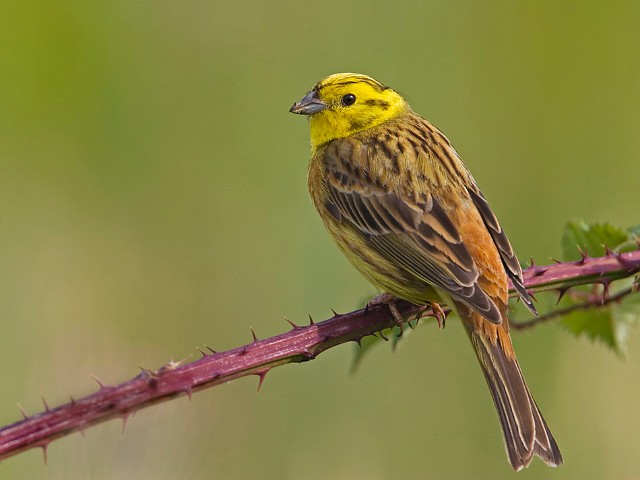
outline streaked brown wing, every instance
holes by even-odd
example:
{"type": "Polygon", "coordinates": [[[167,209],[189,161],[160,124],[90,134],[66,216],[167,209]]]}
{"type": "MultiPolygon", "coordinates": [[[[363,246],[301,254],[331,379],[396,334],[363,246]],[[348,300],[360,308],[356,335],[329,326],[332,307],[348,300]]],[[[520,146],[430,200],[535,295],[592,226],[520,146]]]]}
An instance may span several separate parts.
{"type": "Polygon", "coordinates": [[[523,284],[522,272],[521,267],[506,235],[481,192],[477,189],[468,189],[471,198],[486,226],[497,248],[506,271],[514,286],[514,287],[524,303],[531,312],[537,315],[537,312],[532,302],[531,298],[523,284]]]}
{"type": "Polygon", "coordinates": [[[342,170],[338,175],[329,171],[327,185],[331,202],[325,206],[338,221],[347,221],[360,233],[372,249],[428,284],[438,288],[477,311],[492,322],[498,324],[502,321],[499,310],[477,283],[478,270],[456,227],[451,221],[437,199],[430,196],[420,205],[406,202],[395,193],[363,182],[358,175],[349,175],[348,170],[342,170]]]}

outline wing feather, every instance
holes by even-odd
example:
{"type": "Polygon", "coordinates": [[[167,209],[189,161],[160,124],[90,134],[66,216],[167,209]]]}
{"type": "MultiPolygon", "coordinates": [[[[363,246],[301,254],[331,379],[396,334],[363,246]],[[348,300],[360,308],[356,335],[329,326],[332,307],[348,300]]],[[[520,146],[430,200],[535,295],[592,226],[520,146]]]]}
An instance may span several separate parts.
{"type": "MultiPolygon", "coordinates": [[[[494,323],[501,323],[501,315],[494,303],[477,284],[478,270],[460,235],[437,199],[430,197],[421,207],[400,198],[396,193],[368,187],[344,189],[340,182],[330,180],[327,185],[333,209],[337,210],[342,221],[347,221],[375,251],[425,282],[442,290],[476,310],[494,323]]],[[[359,180],[354,176],[348,180],[351,185],[359,180]]]]}
{"type": "Polygon", "coordinates": [[[522,269],[506,235],[481,192],[477,189],[468,189],[471,198],[486,226],[497,248],[506,272],[513,283],[514,287],[524,303],[531,312],[537,315],[537,312],[530,296],[523,284],[522,269]]]}

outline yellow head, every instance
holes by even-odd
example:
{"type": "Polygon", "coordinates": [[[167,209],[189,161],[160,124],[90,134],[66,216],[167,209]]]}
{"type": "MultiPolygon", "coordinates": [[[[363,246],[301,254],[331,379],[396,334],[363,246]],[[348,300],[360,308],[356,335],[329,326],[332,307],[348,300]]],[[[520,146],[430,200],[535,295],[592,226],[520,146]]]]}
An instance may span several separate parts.
{"type": "Polygon", "coordinates": [[[331,75],[317,83],[305,97],[291,107],[290,112],[310,116],[310,125],[311,145],[313,149],[333,139],[343,138],[379,125],[404,113],[409,110],[407,103],[397,92],[366,75],[351,73],[341,73],[331,75]]]}

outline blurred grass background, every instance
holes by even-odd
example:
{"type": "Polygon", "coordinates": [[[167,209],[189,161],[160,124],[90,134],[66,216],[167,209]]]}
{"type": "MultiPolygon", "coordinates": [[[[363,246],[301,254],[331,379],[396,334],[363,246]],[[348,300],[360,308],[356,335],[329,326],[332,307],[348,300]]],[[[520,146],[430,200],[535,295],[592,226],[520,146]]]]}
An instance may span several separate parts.
{"type": "MultiPolygon", "coordinates": [[[[286,110],[319,79],[337,71],[365,72],[405,93],[414,108],[435,123],[453,140],[502,222],[521,258],[543,263],[560,254],[560,236],[566,219],[609,220],[624,226],[638,224],[640,72],[640,8],[638,2],[503,2],[455,1],[363,2],[330,0],[320,3],[250,0],[233,2],[63,1],[7,2],[0,18],[0,354],[0,423],[18,421],[17,401],[33,414],[41,409],[41,393],[52,406],[94,391],[91,372],[109,384],[136,376],[138,366],[153,368],[194,353],[196,344],[225,350],[250,341],[249,325],[263,338],[287,330],[282,315],[302,323],[309,312],[318,320],[356,307],[373,290],[347,263],[324,232],[306,194],[307,124],[286,110]]],[[[246,379],[139,412],[128,423],[124,436],[114,421],[52,443],[45,466],[40,451],[32,450],[0,463],[0,478],[119,478],[320,479],[511,478],[491,400],[467,340],[455,322],[442,333],[431,324],[410,337],[394,355],[384,346],[370,354],[356,375],[347,375],[353,347],[341,346],[305,364],[275,369],[256,396],[257,379],[246,379]]],[[[565,455],[566,466],[552,471],[537,461],[518,478],[638,478],[640,343],[635,333],[625,362],[599,345],[571,338],[554,325],[514,336],[525,375],[565,455]]]]}

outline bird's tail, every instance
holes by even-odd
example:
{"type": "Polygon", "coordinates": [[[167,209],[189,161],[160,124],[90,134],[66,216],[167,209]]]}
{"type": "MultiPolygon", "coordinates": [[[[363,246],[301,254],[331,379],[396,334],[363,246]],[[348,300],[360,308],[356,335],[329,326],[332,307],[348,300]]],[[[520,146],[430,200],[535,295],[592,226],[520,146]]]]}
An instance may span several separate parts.
{"type": "MultiPolygon", "coordinates": [[[[535,454],[550,466],[559,466],[563,461],[561,453],[525,382],[513,351],[509,335],[505,330],[495,337],[495,344],[478,325],[485,325],[489,322],[482,318],[471,318],[462,322],[471,340],[492,395],[502,428],[507,455],[513,468],[517,471],[529,465],[535,454]]],[[[472,316],[481,316],[475,312],[467,311],[472,316]]]]}

